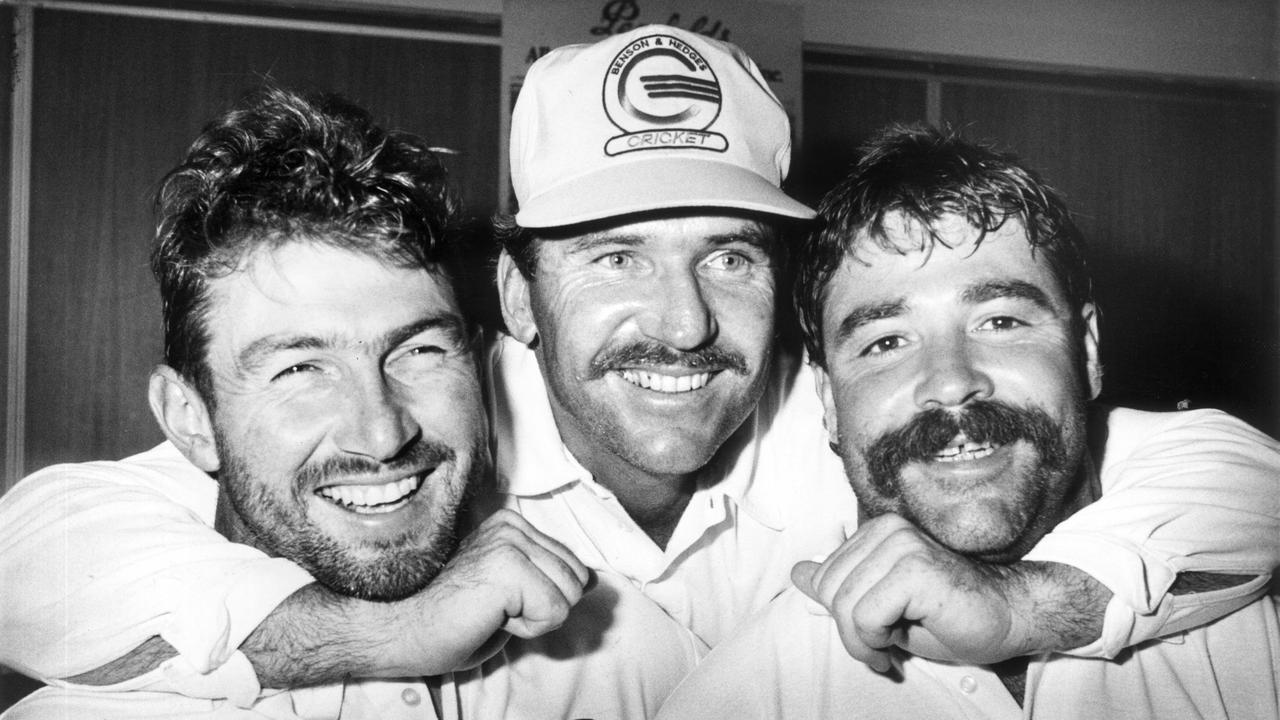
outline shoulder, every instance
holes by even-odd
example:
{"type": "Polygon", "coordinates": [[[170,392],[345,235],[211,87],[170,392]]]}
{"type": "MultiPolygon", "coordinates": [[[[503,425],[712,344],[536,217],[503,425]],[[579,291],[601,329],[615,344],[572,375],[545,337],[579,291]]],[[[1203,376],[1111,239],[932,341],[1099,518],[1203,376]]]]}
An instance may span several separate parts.
{"type": "Polygon", "coordinates": [[[1280,443],[1236,417],[1217,410],[1193,410],[1170,412],[1150,412],[1131,409],[1100,406],[1093,409],[1092,420],[1101,424],[1105,437],[1102,464],[1103,470],[1136,463],[1160,463],[1166,465],[1207,462],[1260,467],[1280,471],[1280,443]]]}
{"type": "Polygon", "coordinates": [[[57,464],[42,469],[24,478],[0,499],[0,510],[6,514],[21,508],[56,506],[73,513],[78,507],[101,512],[113,504],[143,502],[211,515],[217,492],[216,482],[206,473],[186,459],[172,444],[165,442],[149,450],[120,460],[57,464]]]}

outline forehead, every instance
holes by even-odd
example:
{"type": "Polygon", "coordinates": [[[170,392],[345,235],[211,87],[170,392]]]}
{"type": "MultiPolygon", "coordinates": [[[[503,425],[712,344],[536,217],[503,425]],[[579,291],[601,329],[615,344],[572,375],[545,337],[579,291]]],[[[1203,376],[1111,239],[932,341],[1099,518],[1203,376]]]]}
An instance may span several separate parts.
{"type": "Polygon", "coordinates": [[[399,267],[364,253],[341,249],[320,243],[298,240],[248,254],[233,272],[209,281],[210,333],[212,342],[244,342],[273,333],[313,333],[357,338],[381,332],[384,328],[414,321],[428,315],[461,315],[450,281],[443,274],[416,267],[399,267]]]}
{"type": "Polygon", "coordinates": [[[1032,283],[1065,308],[1065,294],[1051,268],[1044,252],[1030,246],[1025,228],[1019,220],[1011,219],[995,231],[984,234],[959,215],[944,215],[933,227],[937,240],[930,237],[926,228],[895,214],[886,218],[885,229],[888,241],[882,244],[861,230],[826,289],[826,300],[831,301],[892,297],[907,299],[925,293],[959,295],[976,283],[991,281],[1016,281],[1032,283]]]}

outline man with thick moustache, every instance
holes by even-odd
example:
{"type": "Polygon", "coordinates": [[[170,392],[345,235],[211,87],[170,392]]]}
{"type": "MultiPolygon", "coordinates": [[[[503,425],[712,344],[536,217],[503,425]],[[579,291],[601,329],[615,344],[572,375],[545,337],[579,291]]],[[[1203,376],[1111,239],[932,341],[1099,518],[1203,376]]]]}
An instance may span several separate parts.
{"type": "MultiPolygon", "coordinates": [[[[1170,472],[1187,477],[1204,471],[1200,442],[1233,449],[1218,462],[1244,457],[1274,464],[1280,444],[1215,410],[1151,413],[1092,404],[1101,389],[1097,316],[1079,234],[1059,196],[1015,159],[929,127],[892,128],[870,143],[852,175],[829,193],[819,209],[826,223],[801,249],[797,299],[831,438],[859,500],[860,527],[848,543],[822,563],[804,563],[796,570],[797,585],[731,641],[721,644],[669,699],[662,718],[1242,718],[1280,718],[1280,617],[1263,575],[1218,557],[1187,557],[1184,569],[1211,572],[1243,607],[1204,626],[1197,614],[1202,599],[1177,582],[1171,593],[1171,636],[1135,645],[1111,660],[1045,653],[1026,617],[992,615],[982,602],[965,601],[952,589],[1007,574],[1009,564],[1032,557],[1049,530],[1082,508],[1092,507],[1149,461],[1149,439],[1156,437],[1187,464],[1170,472]],[[892,647],[880,674],[852,659],[846,646],[892,647]],[[1008,660],[1007,637],[1035,657],[1008,660]]],[[[1114,518],[1131,530],[1190,522],[1185,507],[1154,502],[1114,518]]],[[[1278,501],[1274,496],[1234,531],[1266,552],[1280,540],[1269,531],[1278,501]]],[[[1220,488],[1200,489],[1197,502],[1215,505],[1220,488]]]]}
{"type": "MultiPolygon", "coordinates": [[[[460,698],[449,710],[473,717],[648,717],[705,653],[789,584],[794,563],[827,553],[854,531],[855,504],[838,459],[830,455],[810,372],[791,350],[777,346],[776,292],[785,271],[785,226],[814,214],[779,189],[790,162],[790,127],[784,112],[745,53],[731,45],[663,26],[647,26],[597,43],[554,50],[532,66],[512,117],[512,171],[520,211],[504,225],[498,281],[509,334],[494,341],[489,372],[499,497],[534,526],[559,540],[593,570],[595,583],[559,629],[535,639],[515,638],[480,668],[441,677],[442,697],[460,698]]],[[[1048,646],[1104,655],[1159,633],[1169,618],[1160,611],[1184,553],[1216,552],[1226,557],[1256,559],[1229,529],[1273,493],[1278,468],[1245,460],[1228,478],[1236,493],[1219,507],[1195,509],[1197,530],[1152,528],[1153,542],[1131,544],[1121,527],[1094,521],[1088,534],[1046,535],[1041,563],[1015,565],[1010,572],[1038,580],[1000,588],[1012,602],[1036,605],[1048,646]],[[1092,551],[1110,537],[1116,550],[1104,555],[1092,551]]],[[[1155,495],[1176,501],[1186,483],[1165,483],[1158,456],[1128,487],[1086,510],[1079,522],[1155,495]]],[[[141,671],[129,657],[108,672],[89,671],[95,683],[129,678],[141,671]]],[[[281,607],[273,616],[308,625],[305,608],[281,607]]],[[[1219,615],[1234,606],[1215,594],[1205,604],[1219,615]]],[[[882,650],[863,647],[858,656],[875,663],[882,650]]],[[[264,663],[290,663],[287,649],[264,663]]],[[[211,603],[217,611],[237,615],[223,603],[211,603]]],[[[1218,483],[1217,472],[1197,480],[1218,483]]],[[[98,541],[111,545],[109,528],[98,541]]]]}
{"type": "MultiPolygon", "coordinates": [[[[12,518],[44,502],[83,505],[101,522],[112,522],[128,553],[85,545],[63,561],[88,583],[126,581],[128,596],[219,594],[218,584],[239,587],[226,601],[235,617],[155,618],[126,599],[101,612],[123,610],[122,635],[150,639],[140,651],[162,660],[157,670],[103,693],[71,682],[43,689],[16,705],[5,717],[389,717],[382,708],[413,697],[431,707],[424,678],[483,658],[494,633],[539,634],[561,622],[589,576],[568,551],[508,510],[490,516],[459,546],[455,537],[470,524],[466,500],[491,471],[475,329],[459,304],[452,276],[456,207],[442,167],[420,139],[381,130],[363,111],[336,97],[306,97],[270,88],[209,125],[159,190],[157,242],[152,262],[164,303],[165,362],[152,373],[149,399],[168,443],[117,463],[54,466],[26,480],[3,499],[12,518]],[[182,538],[187,522],[217,532],[241,548],[234,559],[221,542],[210,554],[182,538]],[[214,669],[194,668],[178,651],[216,636],[223,657],[203,658],[214,669]],[[305,606],[309,625],[284,625],[268,613],[305,606]],[[156,495],[176,505],[171,515],[135,515],[156,495]],[[210,584],[182,581],[168,569],[172,562],[189,567],[210,584]],[[263,664],[254,647],[289,656],[294,663],[263,664]],[[344,683],[354,676],[386,679],[344,683]],[[229,693],[206,692],[222,682],[229,693]],[[290,693],[262,689],[300,686],[290,693]]],[[[48,603],[40,566],[17,559],[5,582],[6,607],[48,603]]],[[[16,538],[3,552],[34,559],[68,549],[69,540],[34,532],[16,538]]],[[[69,637],[80,652],[118,653],[121,637],[69,637]]],[[[34,649],[42,657],[62,653],[55,646],[34,649]]]]}

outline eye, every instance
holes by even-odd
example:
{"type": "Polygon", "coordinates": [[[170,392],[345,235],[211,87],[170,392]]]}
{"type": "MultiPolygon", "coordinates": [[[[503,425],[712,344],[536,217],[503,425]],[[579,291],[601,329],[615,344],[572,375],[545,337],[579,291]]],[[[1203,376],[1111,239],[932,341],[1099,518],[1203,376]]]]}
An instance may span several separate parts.
{"type": "Polygon", "coordinates": [[[402,346],[387,358],[388,368],[392,373],[402,377],[411,377],[421,373],[433,371],[448,361],[449,357],[461,349],[434,338],[433,340],[421,340],[402,346]]]}
{"type": "Polygon", "coordinates": [[[319,367],[310,363],[299,363],[290,366],[273,376],[271,380],[273,382],[291,377],[314,372],[319,372],[319,367]]]}
{"type": "Polygon", "coordinates": [[[863,349],[859,356],[862,357],[880,355],[900,349],[905,343],[905,339],[901,336],[893,335],[879,338],[863,349]]]}
{"type": "Polygon", "coordinates": [[[752,258],[738,251],[728,251],[715,254],[707,262],[711,267],[728,272],[736,272],[744,270],[752,264],[752,258]]]}
{"type": "Polygon", "coordinates": [[[623,269],[629,267],[632,263],[632,258],[628,253],[622,252],[612,252],[602,256],[596,260],[596,264],[601,264],[609,268],[618,269],[623,269]]]}
{"type": "Polygon", "coordinates": [[[447,350],[437,345],[416,345],[407,349],[408,354],[413,355],[443,355],[447,350]]]}
{"type": "Polygon", "coordinates": [[[435,358],[445,355],[448,351],[445,348],[434,345],[420,345],[407,348],[405,355],[412,357],[435,358]]]}
{"type": "Polygon", "coordinates": [[[986,330],[998,332],[1012,330],[1025,326],[1027,324],[1016,318],[1008,316],[997,316],[984,321],[979,327],[980,330],[986,330]]]}

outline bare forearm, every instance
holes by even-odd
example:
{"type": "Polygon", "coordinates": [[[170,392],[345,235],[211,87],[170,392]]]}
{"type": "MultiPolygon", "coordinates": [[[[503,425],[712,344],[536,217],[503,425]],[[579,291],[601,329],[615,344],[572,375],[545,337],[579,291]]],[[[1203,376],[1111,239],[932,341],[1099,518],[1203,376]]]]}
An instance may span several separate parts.
{"type": "Polygon", "coordinates": [[[159,667],[161,663],[177,654],[176,650],[167,642],[158,636],[153,636],[126,655],[91,671],[67,678],[67,682],[93,686],[104,686],[126,681],[144,674],[159,667]]]}
{"type": "Polygon", "coordinates": [[[1002,572],[1009,581],[1010,601],[1021,630],[1021,647],[1016,654],[1071,650],[1091,643],[1101,636],[1106,609],[1113,594],[1106,586],[1082,570],[1061,563],[1024,561],[1005,567],[1002,572]]]}
{"type": "MultiPolygon", "coordinates": [[[[268,688],[293,688],[339,681],[352,677],[396,677],[414,674],[415,667],[399,663],[396,655],[388,650],[393,644],[376,635],[382,631],[404,636],[394,628],[397,609],[387,604],[368,602],[341,596],[313,583],[294,593],[272,611],[239,647],[252,665],[262,686],[268,688]]],[[[95,686],[109,685],[133,679],[157,668],[178,652],[160,636],[154,636],[127,654],[96,669],[67,679],[73,683],[95,686]]]]}
{"type": "MultiPolygon", "coordinates": [[[[1091,644],[1101,636],[1106,609],[1114,593],[1083,570],[1061,563],[1025,561],[1008,566],[1008,577],[1015,578],[1012,587],[1021,588],[1022,602],[1013,601],[1026,628],[1027,653],[1068,651],[1091,644]]],[[[1185,595],[1222,589],[1249,582],[1254,576],[1193,572],[1179,573],[1170,594],[1185,595]]]]}
{"type": "Polygon", "coordinates": [[[431,669],[428,658],[420,658],[421,663],[411,663],[402,653],[414,599],[391,603],[376,603],[339,595],[313,583],[304,587],[285,600],[246,639],[239,648],[249,660],[263,688],[295,688],[343,681],[350,678],[381,678],[417,675],[431,669]]]}

